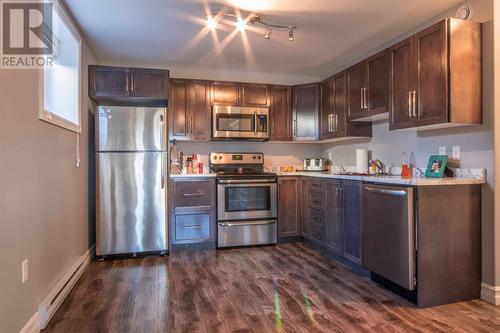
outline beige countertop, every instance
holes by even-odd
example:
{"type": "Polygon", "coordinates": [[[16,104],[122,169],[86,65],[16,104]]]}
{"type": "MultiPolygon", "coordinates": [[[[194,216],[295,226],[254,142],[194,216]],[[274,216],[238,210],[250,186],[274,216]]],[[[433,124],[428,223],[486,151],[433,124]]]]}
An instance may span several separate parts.
{"type": "Polygon", "coordinates": [[[350,175],[332,174],[317,172],[293,172],[289,173],[279,172],[277,176],[305,176],[332,179],[362,181],[376,183],[394,184],[398,185],[419,186],[453,185],[461,185],[484,184],[485,182],[484,178],[479,176],[467,178],[463,177],[443,178],[431,178],[415,177],[407,179],[400,176],[370,176],[350,175]]]}

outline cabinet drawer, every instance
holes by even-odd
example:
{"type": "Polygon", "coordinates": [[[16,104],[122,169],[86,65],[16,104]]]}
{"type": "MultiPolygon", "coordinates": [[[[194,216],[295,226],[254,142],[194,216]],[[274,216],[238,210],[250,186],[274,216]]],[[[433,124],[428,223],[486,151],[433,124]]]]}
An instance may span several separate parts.
{"type": "Polygon", "coordinates": [[[197,242],[206,240],[210,240],[210,213],[193,213],[191,214],[176,214],[175,217],[174,235],[175,243],[182,243],[197,242]]]}
{"type": "Polygon", "coordinates": [[[310,192],[309,197],[309,204],[310,208],[313,208],[322,210],[324,209],[324,205],[325,197],[323,193],[314,192],[310,192]]]}
{"type": "Polygon", "coordinates": [[[325,229],[324,225],[312,222],[311,221],[310,228],[310,236],[312,240],[322,244],[326,243],[325,242],[325,229]]]}
{"type": "Polygon", "coordinates": [[[324,186],[325,182],[320,178],[311,178],[310,181],[310,191],[320,192],[323,193],[324,191],[324,186]]]}
{"type": "Polygon", "coordinates": [[[315,209],[311,209],[310,212],[310,222],[313,223],[324,226],[324,215],[323,211],[320,211],[315,209]]]}
{"type": "Polygon", "coordinates": [[[215,194],[214,190],[213,180],[205,180],[201,181],[173,181],[173,199],[174,207],[187,207],[212,206],[212,199],[215,194]]]}

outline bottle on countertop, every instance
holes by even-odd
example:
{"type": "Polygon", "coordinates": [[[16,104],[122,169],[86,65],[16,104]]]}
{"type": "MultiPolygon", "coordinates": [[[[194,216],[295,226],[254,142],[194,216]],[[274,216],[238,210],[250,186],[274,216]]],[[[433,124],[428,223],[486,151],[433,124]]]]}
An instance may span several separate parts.
{"type": "Polygon", "coordinates": [[[192,174],[193,172],[193,164],[192,157],[187,157],[186,162],[186,173],[188,174],[192,174]]]}
{"type": "Polygon", "coordinates": [[[401,177],[404,178],[411,178],[412,176],[412,172],[408,162],[408,156],[406,152],[403,152],[402,156],[401,169],[401,177]]]}
{"type": "Polygon", "coordinates": [[[203,168],[204,164],[201,162],[199,162],[198,167],[198,174],[203,174],[204,172],[203,168]]]}
{"type": "Polygon", "coordinates": [[[192,154],[192,173],[194,174],[198,174],[198,164],[199,166],[198,158],[197,154],[192,154]]]}

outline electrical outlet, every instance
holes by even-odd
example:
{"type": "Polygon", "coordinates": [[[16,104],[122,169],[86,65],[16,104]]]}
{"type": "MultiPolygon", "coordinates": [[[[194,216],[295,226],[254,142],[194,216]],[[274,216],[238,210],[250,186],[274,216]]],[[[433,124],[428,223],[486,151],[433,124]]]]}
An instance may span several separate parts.
{"type": "Polygon", "coordinates": [[[446,155],[446,146],[440,146],[439,149],[439,155],[446,155]]]}
{"type": "Polygon", "coordinates": [[[28,278],[28,259],[25,259],[22,263],[22,282],[23,284],[27,282],[28,278]]]}
{"type": "Polygon", "coordinates": [[[455,160],[460,160],[460,146],[453,146],[452,149],[452,158],[455,160]]]}

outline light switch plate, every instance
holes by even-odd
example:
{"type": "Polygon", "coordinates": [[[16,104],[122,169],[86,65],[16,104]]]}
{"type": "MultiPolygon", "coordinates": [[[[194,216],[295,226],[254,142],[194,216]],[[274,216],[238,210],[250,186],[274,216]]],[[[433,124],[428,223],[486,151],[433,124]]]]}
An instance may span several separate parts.
{"type": "Polygon", "coordinates": [[[453,146],[452,149],[452,158],[455,160],[460,160],[460,146],[453,146]]]}
{"type": "Polygon", "coordinates": [[[439,149],[439,155],[446,155],[446,146],[440,146],[439,149]]]}

